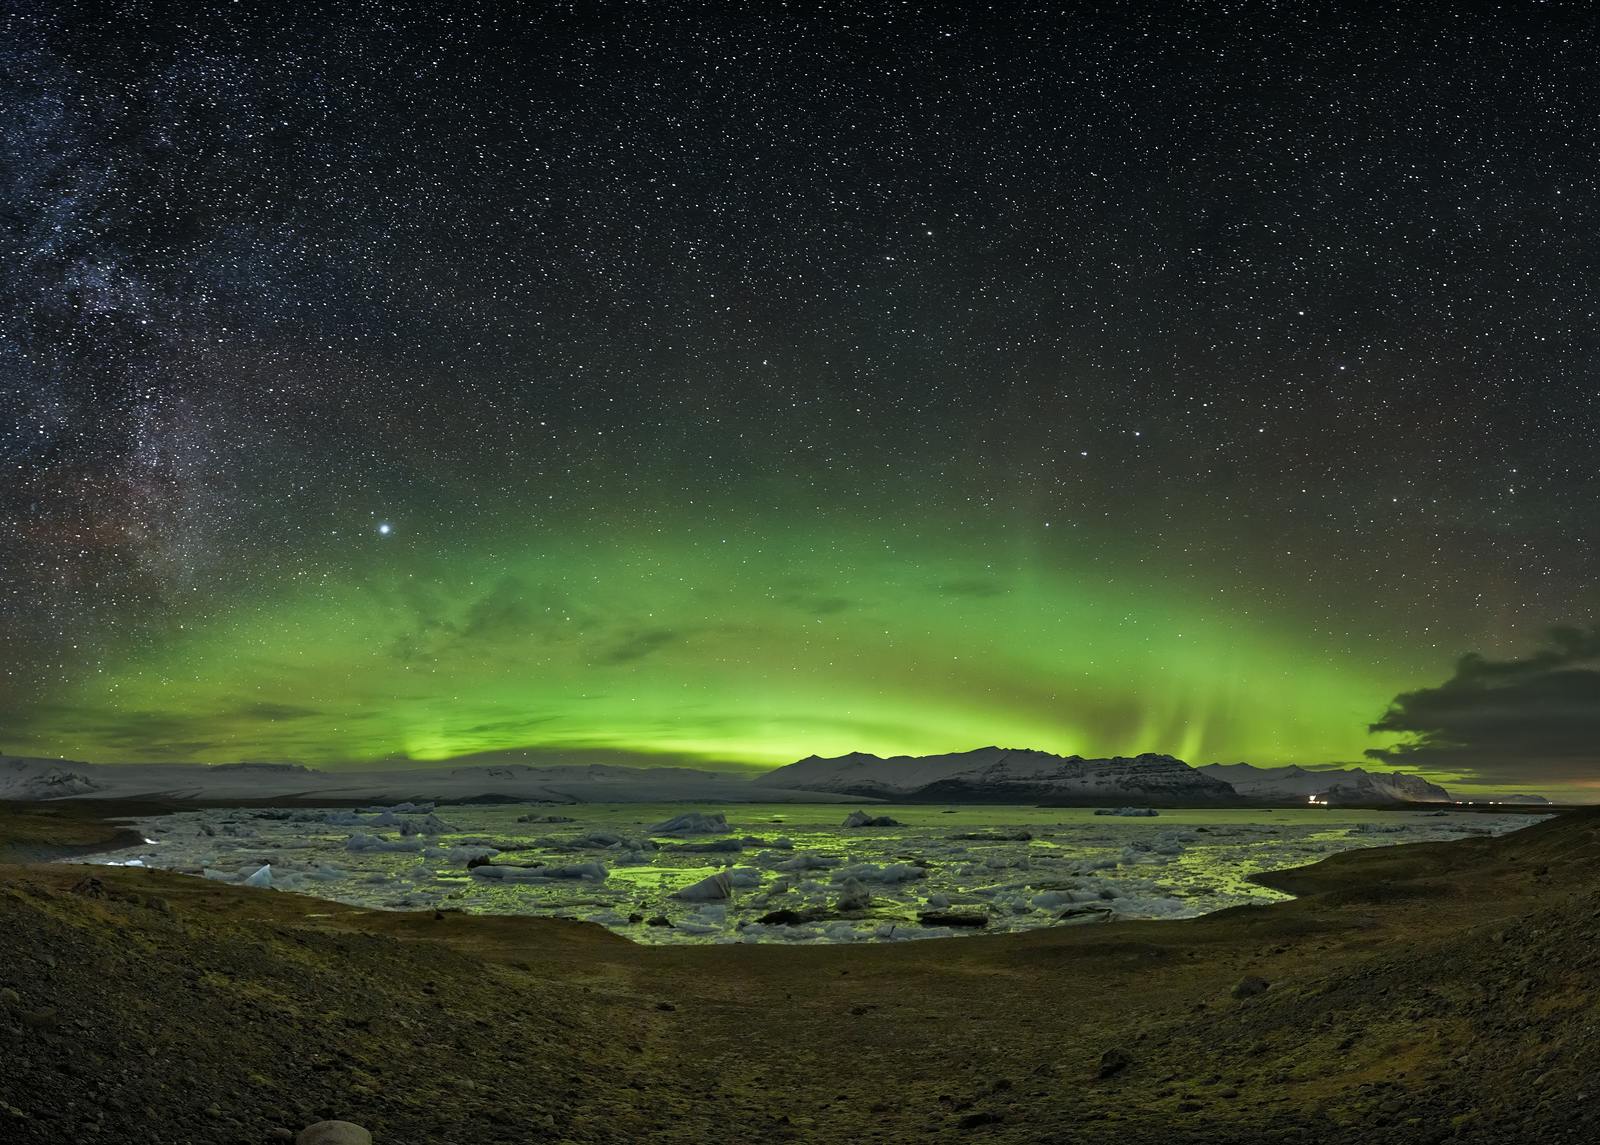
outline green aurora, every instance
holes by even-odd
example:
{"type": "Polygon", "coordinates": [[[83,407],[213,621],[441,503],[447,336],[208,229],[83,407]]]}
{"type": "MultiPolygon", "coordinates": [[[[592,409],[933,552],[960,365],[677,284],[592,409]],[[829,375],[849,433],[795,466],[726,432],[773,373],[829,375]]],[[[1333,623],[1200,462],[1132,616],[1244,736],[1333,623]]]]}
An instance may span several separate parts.
{"type": "Polygon", "coordinates": [[[936,753],[994,742],[1083,755],[1166,751],[1192,761],[1321,762],[1360,758],[1367,724],[1413,673],[1352,668],[1333,650],[1311,650],[1289,619],[1246,608],[1218,608],[1197,585],[1109,573],[1087,546],[1076,562],[1036,541],[988,547],[895,531],[682,529],[641,544],[638,534],[590,532],[581,540],[436,546],[399,524],[382,536],[373,527],[316,586],[299,578],[178,625],[76,682],[29,727],[24,747],[66,757],[123,760],[291,760],[322,764],[477,757],[772,766],[815,752],[936,753]]]}

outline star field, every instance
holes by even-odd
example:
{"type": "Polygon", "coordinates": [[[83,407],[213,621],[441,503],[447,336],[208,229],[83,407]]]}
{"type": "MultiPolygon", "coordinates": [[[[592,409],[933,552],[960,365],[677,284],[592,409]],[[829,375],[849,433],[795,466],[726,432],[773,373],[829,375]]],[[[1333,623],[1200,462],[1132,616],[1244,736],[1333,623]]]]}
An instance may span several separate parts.
{"type": "Polygon", "coordinates": [[[1598,19],[1582,4],[1476,13],[1433,2],[1380,12],[1293,4],[783,7],[676,4],[175,6],[16,3],[0,19],[0,245],[0,747],[83,758],[376,760],[558,751],[767,764],[826,750],[953,750],[995,741],[1089,754],[1142,750],[1263,763],[1356,759],[1395,695],[1444,680],[1461,653],[1519,656],[1551,627],[1592,617],[1600,568],[1600,504],[1598,19]]]}

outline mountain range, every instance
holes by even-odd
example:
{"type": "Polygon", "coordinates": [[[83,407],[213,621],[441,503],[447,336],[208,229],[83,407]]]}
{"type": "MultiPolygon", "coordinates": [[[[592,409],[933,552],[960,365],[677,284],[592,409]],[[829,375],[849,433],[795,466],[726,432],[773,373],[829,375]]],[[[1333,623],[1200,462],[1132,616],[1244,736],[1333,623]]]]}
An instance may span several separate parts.
{"type": "Polygon", "coordinates": [[[1445,788],[1408,773],[1370,772],[1362,768],[1312,770],[1296,766],[1260,768],[1244,763],[1231,765],[1211,764],[1195,770],[1227,783],[1240,795],[1247,798],[1334,803],[1431,802],[1451,802],[1454,798],[1445,788]]]}
{"type": "MultiPolygon", "coordinates": [[[[604,765],[542,767],[519,763],[325,771],[294,764],[96,764],[37,758],[0,757],[0,800],[35,801],[68,798],[133,799],[165,801],[435,802],[777,802],[877,800],[917,802],[1030,802],[1059,805],[1224,806],[1301,803],[1367,805],[1452,802],[1447,789],[1414,775],[1353,768],[1256,767],[1245,763],[1194,767],[1169,755],[1091,758],[992,746],[943,755],[882,757],[858,752],[831,758],[812,756],[752,778],[681,767],[639,768],[604,765]]],[[[1502,796],[1499,803],[1548,803],[1537,795],[1502,796]]]]}
{"type": "Polygon", "coordinates": [[[755,782],[765,787],[839,793],[873,798],[946,802],[999,801],[1064,801],[1090,803],[1133,801],[1148,804],[1224,804],[1238,800],[1232,787],[1170,756],[1153,754],[1096,759],[990,746],[966,752],[919,757],[901,756],[886,758],[860,753],[831,758],[812,756],[763,775],[755,782]]]}

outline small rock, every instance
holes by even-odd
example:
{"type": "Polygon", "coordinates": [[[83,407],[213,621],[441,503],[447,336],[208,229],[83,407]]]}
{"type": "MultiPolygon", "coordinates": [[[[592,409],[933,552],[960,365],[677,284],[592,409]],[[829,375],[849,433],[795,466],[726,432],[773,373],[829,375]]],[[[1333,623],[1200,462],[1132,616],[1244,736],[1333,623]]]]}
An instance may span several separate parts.
{"type": "Polygon", "coordinates": [[[22,1017],[23,1025],[30,1029],[42,1031],[56,1028],[60,1024],[57,1009],[47,1007],[28,1012],[22,1017]]]}
{"type": "Polygon", "coordinates": [[[1000,1123],[1004,1119],[1001,1114],[990,1111],[979,1111],[963,1116],[958,1123],[958,1129],[967,1130],[1000,1123]]]}
{"type": "Polygon", "coordinates": [[[811,916],[806,912],[789,908],[781,908],[761,916],[757,921],[760,925],[778,926],[801,925],[811,920],[811,916]]]}
{"type": "Polygon", "coordinates": [[[1256,996],[1265,992],[1269,989],[1269,982],[1261,977],[1253,975],[1248,975],[1241,979],[1233,988],[1231,992],[1232,998],[1241,999],[1256,996]]]}
{"type": "Polygon", "coordinates": [[[358,1125],[346,1121],[332,1120],[315,1123],[302,1130],[295,1139],[296,1145],[371,1145],[372,1140],[370,1132],[358,1125]]]}
{"type": "Polygon", "coordinates": [[[1132,1064],[1134,1059],[1130,1053],[1124,1049],[1115,1047],[1105,1051],[1102,1055],[1098,1069],[1098,1076],[1103,1079],[1112,1077],[1120,1073],[1132,1064]]]}

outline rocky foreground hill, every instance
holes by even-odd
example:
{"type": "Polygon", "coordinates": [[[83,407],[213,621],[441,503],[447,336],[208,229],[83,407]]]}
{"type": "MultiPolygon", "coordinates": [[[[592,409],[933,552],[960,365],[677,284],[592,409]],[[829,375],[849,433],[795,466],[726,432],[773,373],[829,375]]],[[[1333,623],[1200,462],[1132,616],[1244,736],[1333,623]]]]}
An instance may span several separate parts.
{"type": "MultiPolygon", "coordinates": [[[[26,1145],[70,1141],[216,1144],[284,1140],[312,1122],[339,1117],[367,1127],[378,1145],[525,1145],[530,1142],[980,1142],[1130,1145],[1189,1143],[1589,1142],[1600,1129],[1591,1064],[1600,1058],[1600,817],[1584,812],[1506,836],[1350,852],[1270,879],[1300,899],[1178,922],[1137,922],[867,947],[634,946],[595,926],[526,918],[372,912],[151,871],[62,866],[0,866],[0,1140],[26,1145]]],[[[33,853],[50,839],[81,845],[109,832],[61,805],[0,815],[0,837],[33,853]]]]}

